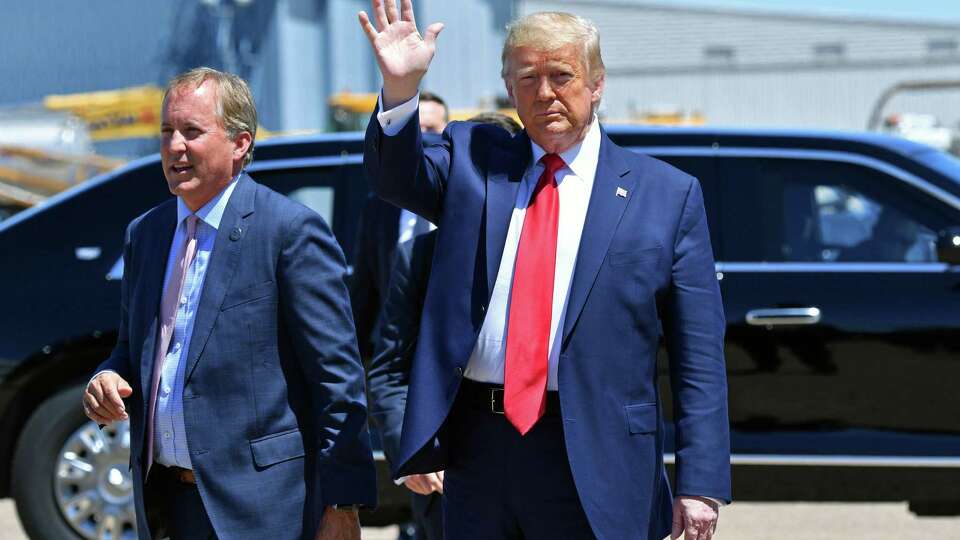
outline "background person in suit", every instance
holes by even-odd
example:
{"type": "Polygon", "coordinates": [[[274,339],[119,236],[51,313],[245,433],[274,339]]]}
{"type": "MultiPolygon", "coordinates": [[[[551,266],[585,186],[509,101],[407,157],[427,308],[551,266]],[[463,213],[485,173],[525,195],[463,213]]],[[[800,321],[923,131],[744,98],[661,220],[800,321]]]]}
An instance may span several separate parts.
{"type": "Polygon", "coordinates": [[[418,112],[420,123],[420,128],[422,133],[441,134],[449,122],[449,109],[445,101],[438,95],[428,91],[420,92],[421,106],[418,112]]]}
{"type": "MultiPolygon", "coordinates": [[[[373,354],[375,338],[374,330],[382,309],[398,244],[424,233],[434,228],[430,222],[410,211],[401,209],[371,194],[363,208],[355,244],[356,248],[353,261],[353,274],[350,280],[350,294],[361,357],[367,362],[373,354]]],[[[425,91],[420,94],[423,105],[419,110],[421,130],[431,142],[440,142],[436,137],[446,127],[449,116],[449,112],[443,99],[435,94],[425,91]]]]}
{"type": "Polygon", "coordinates": [[[605,83],[597,29],[582,18],[562,13],[532,14],[511,24],[504,48],[503,80],[526,130],[517,138],[468,123],[452,123],[444,133],[444,144],[422,148],[417,121],[417,88],[431,61],[442,24],[436,23],[418,33],[410,0],[400,4],[373,2],[374,25],[364,12],[359,20],[374,49],[384,80],[381,102],[368,127],[364,162],[380,196],[438,223],[438,237],[414,361],[395,475],[444,469],[444,527],[449,538],[661,538],[667,534],[700,540],[713,537],[719,502],[730,500],[729,442],[723,345],[724,320],[700,188],[693,178],[661,162],[617,147],[606,137],[595,116],[605,83]],[[670,357],[675,408],[678,498],[673,502],[662,461],[663,431],[656,381],[656,355],[662,331],[670,357]]]}
{"type": "MultiPolygon", "coordinates": [[[[361,355],[365,364],[369,363],[378,340],[377,329],[388,287],[398,245],[435,228],[430,222],[410,211],[401,209],[371,194],[362,210],[360,223],[355,244],[354,270],[350,280],[350,294],[361,355]]],[[[442,517],[439,503],[432,494],[435,487],[440,486],[440,480],[426,475],[412,475],[402,482],[411,492],[411,503],[413,514],[412,536],[419,539],[441,538],[442,533],[442,517]]],[[[439,142],[438,134],[445,128],[449,115],[447,107],[442,98],[430,92],[423,92],[425,104],[419,111],[422,132],[429,141],[439,142]]]]}
{"type": "Polygon", "coordinates": [[[344,279],[346,262],[330,230],[318,214],[254,182],[242,169],[251,159],[257,122],[253,99],[246,84],[236,76],[200,67],[172,79],[163,101],[161,148],[163,172],[175,197],[132,221],[125,237],[120,330],[116,347],[88,385],[83,401],[87,416],[101,424],[129,418],[131,426],[131,460],[138,528],[142,539],[167,533],[173,538],[327,539],[360,538],[355,505],[375,505],[376,482],[368,435],[363,379],[344,279]]]}
{"type": "MultiPolygon", "coordinates": [[[[410,239],[398,245],[381,315],[374,333],[377,337],[374,354],[367,371],[371,421],[377,427],[388,462],[396,463],[401,436],[401,430],[409,382],[410,368],[417,338],[436,235],[436,230],[410,239]]],[[[413,492],[412,507],[418,526],[417,537],[433,540],[442,538],[442,516],[440,498],[442,492],[443,470],[424,474],[414,474],[401,480],[413,492]]],[[[493,111],[472,117],[469,121],[492,124],[513,133],[520,131],[520,127],[513,119],[493,111]]]]}
{"type": "MultiPolygon", "coordinates": [[[[432,231],[398,245],[388,290],[376,332],[377,338],[375,352],[367,371],[371,420],[379,433],[387,459],[393,465],[398,463],[401,431],[410,373],[410,365],[417,338],[436,232],[432,231]]],[[[443,538],[442,510],[440,496],[443,490],[443,470],[412,475],[399,479],[412,493],[411,504],[417,527],[415,537],[419,539],[438,540],[443,538]]]]}

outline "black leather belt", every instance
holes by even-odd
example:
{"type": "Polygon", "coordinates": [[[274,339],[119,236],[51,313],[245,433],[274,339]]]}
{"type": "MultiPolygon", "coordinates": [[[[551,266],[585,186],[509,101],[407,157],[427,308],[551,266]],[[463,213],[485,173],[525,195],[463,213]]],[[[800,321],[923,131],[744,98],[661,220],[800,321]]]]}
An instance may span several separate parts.
{"type": "Polygon", "coordinates": [[[175,480],[179,483],[196,485],[196,479],[193,471],[189,469],[173,466],[172,467],[164,466],[156,463],[152,466],[157,470],[157,472],[175,480]]]}
{"type": "MultiPolygon", "coordinates": [[[[464,378],[461,383],[456,401],[474,410],[479,410],[495,414],[504,414],[504,386],[479,382],[464,378]]],[[[559,416],[561,408],[558,391],[547,391],[546,396],[546,404],[544,416],[559,416]]]]}

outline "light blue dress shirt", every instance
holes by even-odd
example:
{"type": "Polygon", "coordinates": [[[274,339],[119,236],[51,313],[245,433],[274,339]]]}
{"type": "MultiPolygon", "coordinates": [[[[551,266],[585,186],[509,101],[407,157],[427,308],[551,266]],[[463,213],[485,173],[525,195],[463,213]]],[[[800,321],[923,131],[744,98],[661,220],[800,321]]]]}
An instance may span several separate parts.
{"type": "MultiPolygon", "coordinates": [[[[197,249],[195,257],[187,271],[177,311],[175,324],[168,351],[163,364],[156,404],[154,431],[154,451],[155,461],[163,465],[192,469],[186,437],[183,413],[183,397],[187,352],[189,351],[195,319],[207,269],[225,208],[237,183],[236,177],[224,190],[195,213],[199,220],[197,226],[197,249]]],[[[177,198],[177,226],[167,261],[164,282],[165,290],[172,274],[174,265],[186,235],[186,219],[192,213],[181,198],[177,198]]]]}

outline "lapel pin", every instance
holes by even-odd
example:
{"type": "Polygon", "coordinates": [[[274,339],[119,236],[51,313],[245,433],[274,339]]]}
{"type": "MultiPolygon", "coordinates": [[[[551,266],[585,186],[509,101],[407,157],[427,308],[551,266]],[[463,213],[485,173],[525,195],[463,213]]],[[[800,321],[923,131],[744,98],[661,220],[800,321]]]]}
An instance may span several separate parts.
{"type": "Polygon", "coordinates": [[[618,187],[616,191],[616,196],[619,197],[626,198],[628,194],[627,190],[621,187],[618,187]]]}
{"type": "Polygon", "coordinates": [[[231,241],[236,241],[240,239],[242,235],[242,230],[240,227],[236,227],[231,230],[230,235],[229,237],[231,241]]]}

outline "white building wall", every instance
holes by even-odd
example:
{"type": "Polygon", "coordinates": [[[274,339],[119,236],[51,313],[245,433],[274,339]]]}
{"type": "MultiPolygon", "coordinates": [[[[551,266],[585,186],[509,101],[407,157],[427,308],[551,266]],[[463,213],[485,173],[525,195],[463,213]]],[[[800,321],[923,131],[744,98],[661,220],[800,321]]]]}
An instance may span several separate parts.
{"type": "MultiPolygon", "coordinates": [[[[886,88],[904,80],[919,79],[958,78],[958,66],[941,66],[828,72],[814,71],[721,73],[608,77],[603,112],[608,121],[627,120],[643,110],[676,108],[686,111],[699,111],[709,125],[743,126],[765,126],[852,129],[865,129],[874,105],[886,88]]],[[[955,91],[903,95],[892,100],[885,109],[885,114],[896,112],[926,112],[936,114],[943,122],[952,125],[960,121],[960,87],[955,91]]]]}
{"type": "Polygon", "coordinates": [[[505,36],[505,27],[513,15],[513,3],[505,0],[420,0],[417,4],[417,22],[422,32],[430,23],[443,22],[445,26],[437,42],[437,51],[422,86],[438,94],[453,108],[463,108],[492,107],[495,97],[506,94],[500,75],[500,55],[505,36]]]}
{"type": "MultiPolygon", "coordinates": [[[[960,42],[960,26],[845,17],[803,16],[757,11],[696,8],[628,0],[561,1],[557,0],[518,0],[518,14],[547,10],[569,11],[594,20],[601,32],[601,46],[608,74],[602,113],[610,120],[626,120],[643,111],[673,109],[685,112],[700,111],[709,125],[817,127],[864,130],[875,100],[891,85],[908,80],[960,79],[960,51],[931,51],[931,40],[960,42]],[[720,47],[733,52],[727,59],[707,56],[706,49],[720,47]],[[840,46],[839,54],[830,54],[831,48],[840,46]],[[828,50],[818,56],[818,48],[828,50]]],[[[960,87],[956,91],[905,95],[893,100],[884,112],[928,112],[949,124],[960,122],[960,87]]]]}

